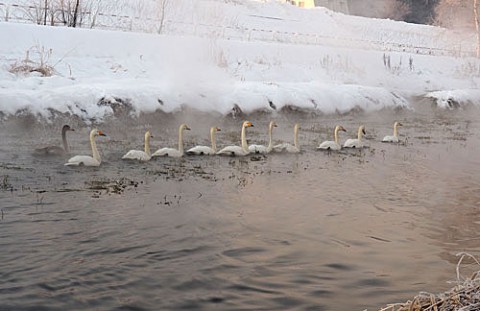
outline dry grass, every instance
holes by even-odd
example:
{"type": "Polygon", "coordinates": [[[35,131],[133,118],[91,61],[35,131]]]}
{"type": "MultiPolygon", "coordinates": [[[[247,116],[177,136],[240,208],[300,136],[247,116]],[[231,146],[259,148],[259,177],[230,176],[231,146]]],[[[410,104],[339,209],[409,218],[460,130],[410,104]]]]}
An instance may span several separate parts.
{"type": "Polygon", "coordinates": [[[53,51],[52,49],[48,49],[43,46],[35,45],[30,48],[26,51],[26,55],[24,59],[15,61],[9,68],[9,72],[16,74],[28,75],[35,72],[39,73],[41,76],[46,77],[52,76],[56,72],[54,66],[50,64],[50,62],[53,51]]]}
{"type": "Polygon", "coordinates": [[[460,266],[463,260],[467,257],[471,258],[476,264],[480,265],[477,259],[473,256],[467,253],[461,253],[456,256],[461,256],[457,266],[457,286],[446,292],[438,294],[433,294],[425,292],[421,292],[412,300],[402,303],[391,304],[386,307],[379,310],[380,311],[472,311],[480,310],[480,271],[475,272],[470,278],[463,278],[460,274],[460,266]]]}

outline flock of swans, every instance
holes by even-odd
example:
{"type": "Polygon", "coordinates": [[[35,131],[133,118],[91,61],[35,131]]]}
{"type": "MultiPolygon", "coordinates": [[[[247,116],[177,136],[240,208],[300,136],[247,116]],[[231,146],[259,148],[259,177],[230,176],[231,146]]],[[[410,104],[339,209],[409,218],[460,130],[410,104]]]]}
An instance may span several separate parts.
{"type": "MultiPolygon", "coordinates": [[[[144,138],[144,150],[130,150],[121,158],[125,160],[148,161],[154,157],[171,157],[178,158],[184,156],[185,153],[189,155],[216,155],[239,156],[245,156],[249,154],[267,154],[273,152],[300,153],[300,147],[298,141],[299,124],[295,124],[293,145],[289,143],[284,143],[273,145],[272,132],[277,125],[275,121],[270,121],[268,130],[269,142],[267,146],[254,144],[248,145],[246,137],[246,129],[254,125],[249,121],[244,121],[241,130],[241,146],[233,145],[225,147],[217,151],[215,134],[221,130],[217,127],[211,127],[210,132],[211,146],[196,146],[184,152],[183,134],[185,130],[191,130],[186,124],[180,125],[179,129],[178,148],[171,148],[169,147],[161,148],[152,153],[150,149],[150,139],[153,138],[150,131],[146,132],[144,138]]],[[[334,141],[323,141],[317,148],[321,150],[331,150],[336,151],[345,148],[361,148],[365,147],[362,141],[362,137],[366,134],[365,128],[362,124],[358,130],[357,138],[353,139],[347,139],[343,145],[339,145],[339,131],[347,132],[344,127],[337,125],[334,130],[334,141]]],[[[95,139],[99,136],[106,136],[101,130],[93,129],[90,133],[90,141],[92,152],[92,156],[82,155],[77,155],[70,158],[65,165],[68,166],[99,166],[101,163],[101,158],[96,145],[95,139]]],[[[64,125],[62,129],[62,134],[63,148],[56,146],[50,146],[34,150],[36,155],[68,155],[70,151],[66,137],[67,131],[75,131],[68,125],[64,125]]],[[[399,143],[398,132],[398,127],[403,125],[400,122],[394,122],[393,136],[385,136],[381,142],[399,143]]]]}

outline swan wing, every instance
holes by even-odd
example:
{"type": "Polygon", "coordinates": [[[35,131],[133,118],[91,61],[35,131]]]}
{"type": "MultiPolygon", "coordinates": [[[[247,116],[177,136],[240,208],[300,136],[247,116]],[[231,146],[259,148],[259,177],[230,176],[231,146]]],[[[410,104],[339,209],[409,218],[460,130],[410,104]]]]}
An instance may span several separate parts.
{"type": "Polygon", "coordinates": [[[101,163],[92,157],[90,156],[78,155],[69,159],[65,165],[68,166],[99,166],[100,164],[101,163]]]}
{"type": "Polygon", "coordinates": [[[187,154],[202,155],[213,155],[215,154],[214,150],[210,147],[206,146],[196,146],[186,151],[187,154]]]}
{"type": "Polygon", "coordinates": [[[345,142],[343,147],[350,148],[363,148],[363,144],[357,139],[347,139],[345,142]]]}
{"type": "Polygon", "coordinates": [[[341,148],[341,146],[335,142],[333,141],[324,141],[326,142],[322,142],[318,148],[317,146],[317,149],[330,150],[340,150],[341,148]]]}
{"type": "Polygon", "coordinates": [[[122,155],[122,159],[129,160],[150,161],[149,160],[152,158],[148,154],[143,151],[137,150],[129,150],[123,157],[122,155]]]}
{"type": "Polygon", "coordinates": [[[237,146],[228,146],[222,149],[216,154],[220,155],[243,156],[249,154],[245,152],[241,147],[237,146]]]}
{"type": "Polygon", "coordinates": [[[258,145],[252,144],[254,145],[249,145],[249,147],[248,148],[250,153],[252,153],[263,154],[268,153],[268,148],[266,146],[262,145],[258,145]]]}
{"type": "Polygon", "coordinates": [[[398,137],[392,136],[386,135],[388,136],[385,136],[382,140],[382,142],[389,142],[398,143],[399,141],[398,137]]]}
{"type": "Polygon", "coordinates": [[[272,150],[275,152],[281,152],[285,151],[289,144],[285,143],[280,144],[274,145],[272,150]]]}
{"type": "Polygon", "coordinates": [[[177,157],[182,157],[183,155],[179,150],[172,148],[161,148],[154,153],[153,152],[152,157],[160,156],[177,157]]]}
{"type": "Polygon", "coordinates": [[[298,153],[300,152],[299,148],[296,147],[290,144],[287,144],[286,148],[284,149],[289,153],[298,153]]]}
{"type": "Polygon", "coordinates": [[[34,152],[35,155],[48,156],[58,156],[65,155],[66,153],[64,149],[60,147],[56,146],[47,146],[47,147],[35,149],[34,152]]]}

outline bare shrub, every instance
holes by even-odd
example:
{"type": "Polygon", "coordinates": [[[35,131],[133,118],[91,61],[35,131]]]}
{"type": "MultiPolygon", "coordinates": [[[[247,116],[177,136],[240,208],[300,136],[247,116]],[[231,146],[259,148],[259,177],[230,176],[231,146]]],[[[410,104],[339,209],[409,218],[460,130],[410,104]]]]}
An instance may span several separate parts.
{"type": "Polygon", "coordinates": [[[56,72],[54,67],[51,63],[51,58],[53,51],[52,49],[49,49],[43,46],[35,45],[28,49],[24,59],[15,61],[9,68],[9,72],[16,74],[28,75],[31,73],[36,72],[41,74],[41,76],[46,77],[52,76],[56,72]]]}

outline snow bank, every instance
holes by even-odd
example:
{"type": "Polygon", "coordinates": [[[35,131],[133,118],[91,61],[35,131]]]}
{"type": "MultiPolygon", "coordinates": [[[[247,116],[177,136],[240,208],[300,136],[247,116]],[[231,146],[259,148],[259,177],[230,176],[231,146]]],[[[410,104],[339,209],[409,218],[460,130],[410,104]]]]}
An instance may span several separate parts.
{"type": "Polygon", "coordinates": [[[461,90],[451,90],[431,92],[425,94],[425,98],[433,99],[438,108],[451,109],[460,108],[472,106],[480,106],[480,90],[476,89],[465,89],[461,90]]]}
{"type": "Polygon", "coordinates": [[[258,110],[280,110],[285,107],[316,110],[325,113],[346,112],[359,109],[369,111],[393,108],[411,108],[406,99],[413,95],[422,96],[431,90],[467,89],[480,84],[476,68],[480,68],[478,59],[459,56],[456,50],[469,51],[471,43],[465,44],[462,38],[440,28],[389,21],[348,16],[321,8],[309,10],[274,3],[206,1],[196,1],[193,6],[183,6],[180,25],[169,24],[167,35],[43,26],[8,23],[0,23],[0,37],[7,38],[0,46],[0,111],[7,116],[25,110],[48,118],[58,112],[76,115],[86,120],[93,119],[100,120],[114,112],[113,105],[128,104],[132,114],[161,110],[167,113],[188,107],[202,111],[228,114],[235,106],[248,113],[258,110]],[[54,76],[42,77],[39,72],[11,74],[12,66],[25,64],[36,65],[42,62],[55,70],[54,76]]]}

